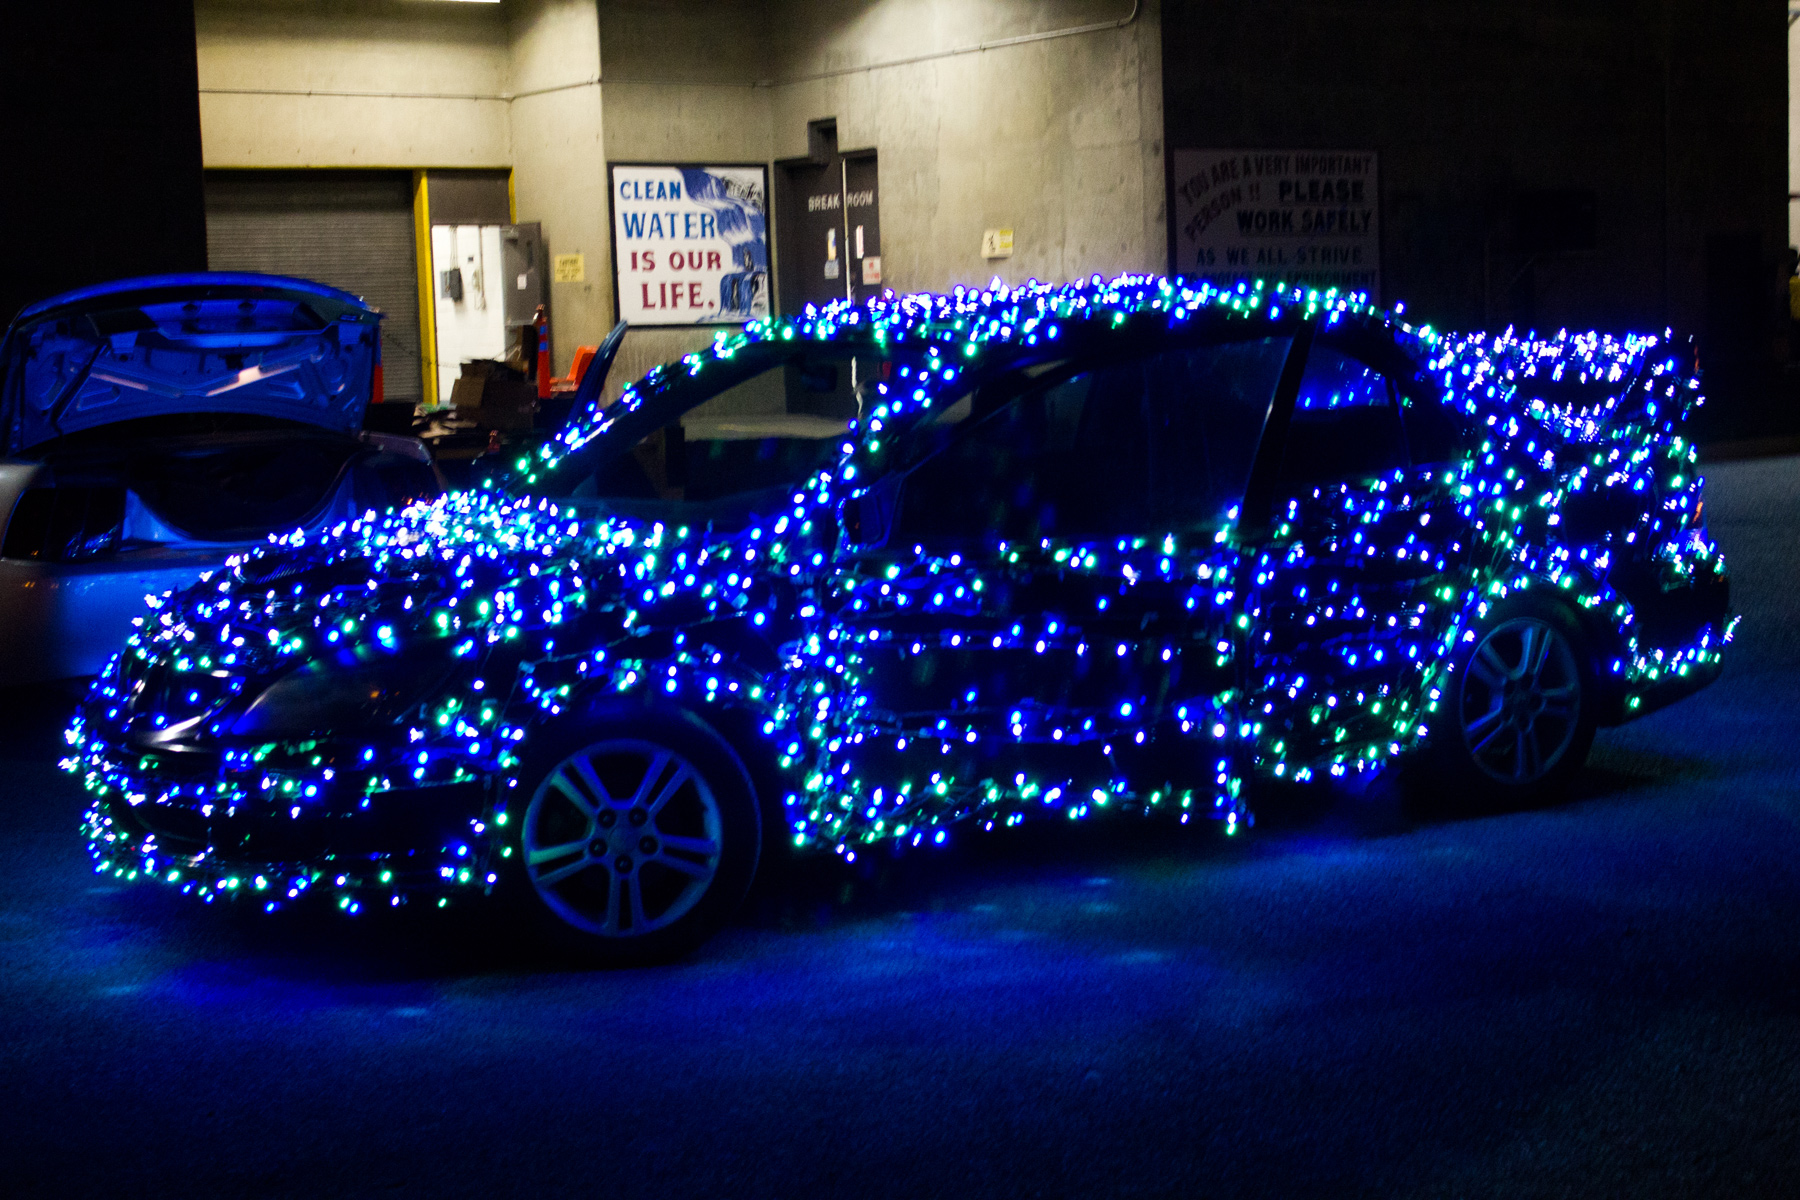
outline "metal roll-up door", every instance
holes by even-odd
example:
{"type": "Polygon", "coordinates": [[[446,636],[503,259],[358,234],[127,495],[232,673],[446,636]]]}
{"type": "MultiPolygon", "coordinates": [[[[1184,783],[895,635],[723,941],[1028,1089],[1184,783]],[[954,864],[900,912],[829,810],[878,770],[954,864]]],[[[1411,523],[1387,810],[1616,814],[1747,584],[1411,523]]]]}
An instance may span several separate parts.
{"type": "Polygon", "coordinates": [[[386,400],[418,402],[422,394],[416,253],[410,172],[322,171],[208,171],[205,187],[209,268],[266,272],[314,280],[357,295],[382,312],[384,383],[386,400]]]}

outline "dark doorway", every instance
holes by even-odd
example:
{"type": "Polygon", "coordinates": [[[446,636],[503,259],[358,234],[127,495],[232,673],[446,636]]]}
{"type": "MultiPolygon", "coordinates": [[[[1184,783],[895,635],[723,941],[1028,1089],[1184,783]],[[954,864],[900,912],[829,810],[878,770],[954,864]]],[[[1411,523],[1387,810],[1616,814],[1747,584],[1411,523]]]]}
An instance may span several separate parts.
{"type": "Polygon", "coordinates": [[[1710,233],[1705,240],[1705,307],[1698,359],[1708,404],[1695,415],[1694,425],[1700,436],[1754,438],[1789,432],[1787,418],[1772,411],[1768,398],[1770,380],[1768,343],[1772,335],[1778,277],[1756,233],[1710,233]]]}
{"type": "Polygon", "coordinates": [[[808,304],[821,305],[840,298],[860,301],[882,291],[877,152],[873,149],[839,152],[835,122],[823,121],[809,124],[809,156],[777,163],[777,275],[779,308],[794,313],[808,304]]]}

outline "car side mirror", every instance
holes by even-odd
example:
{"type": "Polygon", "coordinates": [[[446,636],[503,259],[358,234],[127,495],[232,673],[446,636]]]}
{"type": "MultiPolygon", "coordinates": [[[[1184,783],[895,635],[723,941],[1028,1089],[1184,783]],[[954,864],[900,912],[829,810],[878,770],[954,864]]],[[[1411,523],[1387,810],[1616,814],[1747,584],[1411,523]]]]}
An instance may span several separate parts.
{"type": "Polygon", "coordinates": [[[895,474],[845,499],[839,510],[843,549],[853,551],[877,550],[887,543],[896,522],[904,476],[895,474]]]}

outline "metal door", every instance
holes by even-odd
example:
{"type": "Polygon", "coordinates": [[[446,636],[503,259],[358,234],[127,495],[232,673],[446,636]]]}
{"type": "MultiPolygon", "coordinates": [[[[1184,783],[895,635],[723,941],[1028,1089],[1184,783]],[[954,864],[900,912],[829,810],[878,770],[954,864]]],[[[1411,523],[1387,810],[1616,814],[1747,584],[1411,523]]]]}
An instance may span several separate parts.
{"type": "Polygon", "coordinates": [[[872,148],[839,154],[834,126],[816,126],[812,131],[812,156],[778,164],[777,243],[780,310],[795,313],[809,304],[822,305],[838,299],[860,301],[883,290],[877,154],[872,148]]]}

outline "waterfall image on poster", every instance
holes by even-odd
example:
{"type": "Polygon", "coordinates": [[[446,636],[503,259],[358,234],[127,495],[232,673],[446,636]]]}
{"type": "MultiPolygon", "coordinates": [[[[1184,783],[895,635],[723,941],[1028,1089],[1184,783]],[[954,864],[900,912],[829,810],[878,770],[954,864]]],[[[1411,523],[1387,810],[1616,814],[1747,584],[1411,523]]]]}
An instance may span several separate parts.
{"type": "Polygon", "coordinates": [[[770,315],[766,169],[755,166],[651,165],[611,165],[616,297],[621,318],[636,326],[739,323],[770,315]]]}

